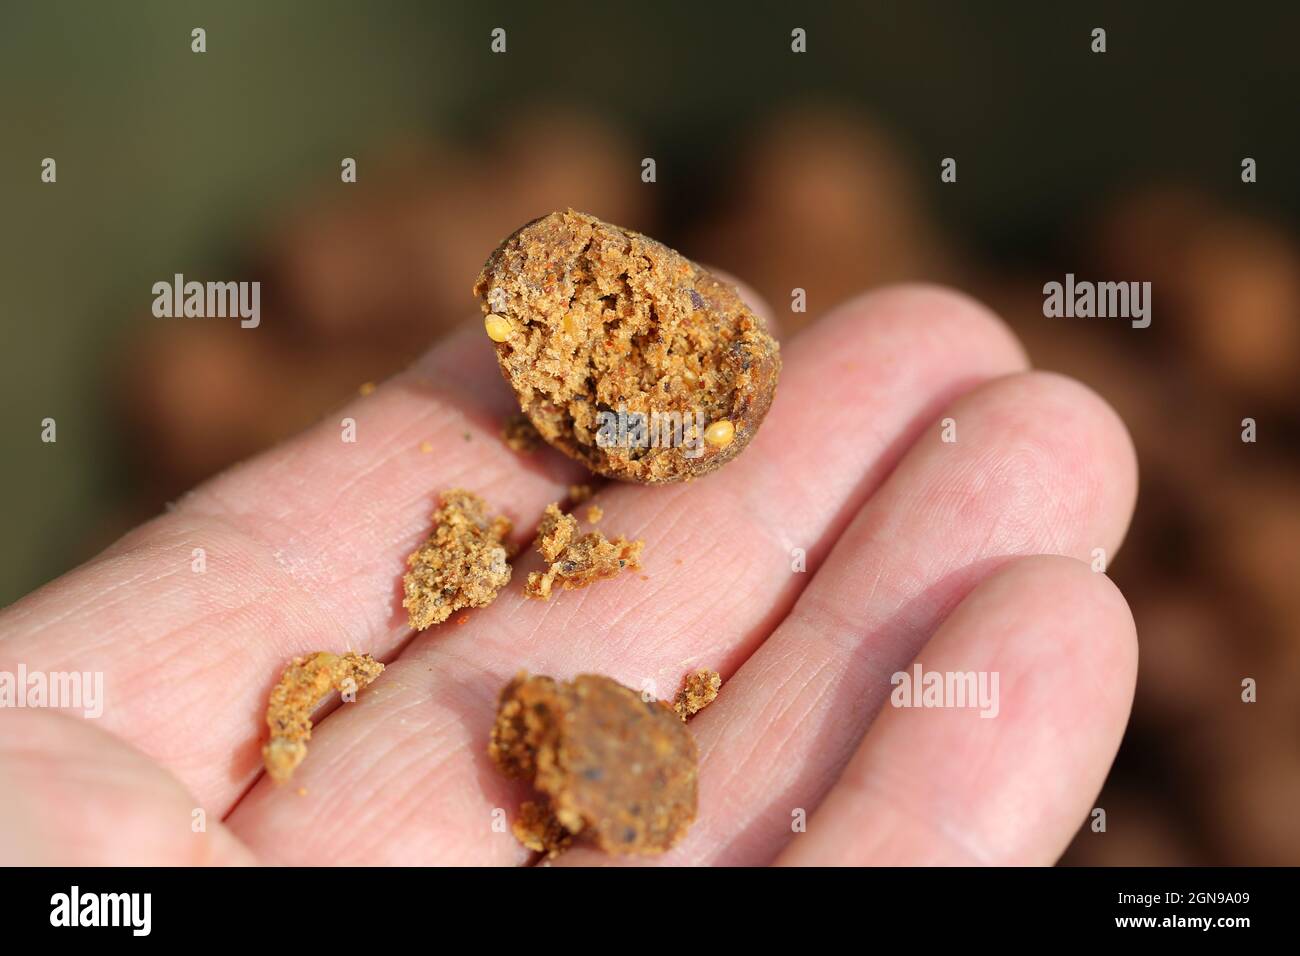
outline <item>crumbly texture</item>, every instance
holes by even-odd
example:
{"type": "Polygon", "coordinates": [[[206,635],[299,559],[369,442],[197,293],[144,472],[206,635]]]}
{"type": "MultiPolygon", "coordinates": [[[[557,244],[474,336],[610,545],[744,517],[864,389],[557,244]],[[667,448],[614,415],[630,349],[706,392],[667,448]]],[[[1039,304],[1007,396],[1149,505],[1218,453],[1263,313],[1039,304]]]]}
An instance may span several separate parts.
{"type": "Polygon", "coordinates": [[[527,454],[536,450],[542,443],[542,438],[527,416],[520,412],[509,417],[503,425],[502,440],[513,450],[522,454],[527,454]]]}
{"type": "Polygon", "coordinates": [[[568,486],[567,495],[567,501],[571,507],[575,507],[591,499],[594,494],[594,490],[590,484],[572,484],[568,486]]]}
{"type": "Polygon", "coordinates": [[[403,606],[408,612],[410,626],[418,631],[445,620],[457,609],[488,606],[510,579],[512,571],[505,539],[511,530],[511,522],[504,517],[489,518],[487,504],[478,496],[460,488],[441,493],[439,506],[433,516],[434,527],[429,540],[407,558],[408,570],[404,578],[403,606]]]}
{"type": "Polygon", "coordinates": [[[588,522],[593,525],[598,523],[603,517],[604,513],[601,507],[593,504],[588,507],[586,511],[586,518],[588,522]]]}
{"type": "Polygon", "coordinates": [[[327,652],[318,652],[294,659],[272,691],[268,703],[266,721],[270,731],[270,738],[262,750],[265,767],[272,780],[279,785],[288,781],[307,753],[306,741],[311,738],[312,714],[321,701],[333,691],[355,692],[371,683],[385,667],[370,656],[350,652],[340,655],[327,652]]]}
{"type": "Polygon", "coordinates": [[[546,571],[530,573],[524,589],[525,596],[548,601],[556,585],[566,590],[583,588],[598,580],[613,577],[625,569],[639,569],[644,541],[629,542],[623,535],[610,540],[600,531],[592,531],[578,536],[576,518],[562,512],[557,503],[547,506],[538,528],[537,549],[549,566],[546,571]]]}
{"type": "Polygon", "coordinates": [[[672,482],[707,474],[733,458],[748,444],[771,404],[781,364],[778,345],[734,290],[660,242],[569,209],[527,223],[493,252],[474,286],[504,375],[515,391],[523,411],[546,441],[601,475],[644,483],[672,482]],[[643,414],[642,427],[613,431],[600,412],[643,414]]]}
{"type": "Polygon", "coordinates": [[[518,841],[529,849],[543,854],[548,858],[556,857],[573,843],[574,835],[558,820],[547,801],[540,802],[528,801],[520,806],[519,813],[512,826],[512,831],[518,841]]]}
{"type": "Polygon", "coordinates": [[[673,707],[680,719],[684,722],[709,705],[717,698],[722,682],[720,675],[715,671],[705,668],[686,675],[681,688],[676,696],[673,707]]]}
{"type": "Polygon", "coordinates": [[[520,672],[502,691],[488,754],[506,776],[531,781],[539,799],[523,806],[514,830],[524,844],[552,856],[577,836],[609,853],[654,855],[666,851],[684,835],[696,815],[698,749],[691,733],[664,702],[643,700],[639,693],[601,675],[580,675],[570,683],[520,672]]]}
{"type": "Polygon", "coordinates": [[[573,516],[562,512],[557,502],[546,507],[537,531],[537,550],[548,563],[556,562],[577,536],[577,521],[573,516]]]}

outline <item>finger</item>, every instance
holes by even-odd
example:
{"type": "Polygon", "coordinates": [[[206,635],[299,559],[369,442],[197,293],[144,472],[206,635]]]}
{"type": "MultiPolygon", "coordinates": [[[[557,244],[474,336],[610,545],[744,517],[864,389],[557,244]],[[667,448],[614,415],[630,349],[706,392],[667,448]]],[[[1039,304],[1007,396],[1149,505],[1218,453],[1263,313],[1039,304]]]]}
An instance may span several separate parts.
{"type": "Polygon", "coordinates": [[[1012,556],[1052,553],[1091,560],[1094,547],[1112,555],[1123,536],[1136,494],[1135,460],[1127,434],[1112,410],[1083,386],[1055,375],[1027,373],[991,382],[950,406],[941,416],[955,421],[956,442],[946,443],[940,426],[928,431],[854,520],[791,614],[723,689],[720,699],[694,720],[702,766],[699,820],[683,843],[664,859],[668,862],[747,864],[771,861],[789,836],[792,810],[812,811],[836,778],[889,691],[888,676],[909,663],[948,612],[985,576],[1012,556]]]}
{"type": "MultiPolygon", "coordinates": [[[[1023,365],[1023,354],[997,319],[964,297],[925,288],[887,291],[852,302],[789,342],[777,401],[751,447],[721,473],[690,484],[656,488],[607,485],[596,498],[606,513],[601,529],[646,539],[644,572],[539,602],[525,600],[513,584],[487,613],[450,632],[414,641],[390,668],[387,687],[330,718],[314,738],[311,761],[301,769],[313,794],[355,766],[368,770],[345,787],[332,786],[311,811],[260,784],[231,816],[231,824],[249,844],[283,862],[446,862],[519,861],[522,852],[509,833],[491,829],[494,811],[515,809],[519,794],[486,763],[485,748],[499,689],[520,668],[567,678],[580,671],[604,672],[628,685],[670,697],[684,673],[694,665],[733,671],[786,613],[808,575],[791,573],[792,549],[804,549],[808,568],[816,567],[846,523],[937,409],[975,384],[1023,365]],[[368,819],[365,835],[340,842],[331,820],[368,819]]],[[[518,580],[540,564],[534,554],[515,567],[518,580]]]]}
{"type": "Polygon", "coordinates": [[[52,711],[0,709],[0,866],[247,865],[255,861],[222,824],[219,815],[203,808],[177,780],[143,755],[94,724],[52,711]]]}
{"type": "Polygon", "coordinates": [[[95,559],[22,600],[0,615],[0,669],[103,672],[106,701],[101,725],[156,758],[220,816],[247,787],[259,770],[258,742],[268,690],[291,657],[319,650],[354,650],[390,655],[409,635],[398,589],[405,557],[426,534],[438,491],[464,485],[521,523],[520,537],[543,508],[584,472],[549,449],[524,459],[501,443],[501,422],[518,407],[496,368],[492,352],[477,322],[437,347],[415,366],[288,443],[235,468],[198,488],[169,513],[137,529],[95,559]],[[355,442],[344,442],[343,420],[355,421],[355,442]]]}
{"type": "Polygon", "coordinates": [[[984,674],[988,707],[922,709],[886,706],[823,804],[778,860],[787,865],[1051,865],[1059,858],[1095,802],[1123,735],[1132,703],[1137,663],[1136,631],[1127,603],[1108,578],[1080,562],[1056,556],[1018,559],[980,584],[958,607],[916,659],[925,674],[984,674]]]}

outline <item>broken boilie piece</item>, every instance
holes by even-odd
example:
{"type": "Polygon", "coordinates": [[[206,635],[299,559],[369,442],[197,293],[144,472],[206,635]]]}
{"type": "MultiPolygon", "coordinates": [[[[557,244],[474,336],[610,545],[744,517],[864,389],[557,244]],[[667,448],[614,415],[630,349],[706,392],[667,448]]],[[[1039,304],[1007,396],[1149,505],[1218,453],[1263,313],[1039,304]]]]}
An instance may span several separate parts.
{"type": "Polygon", "coordinates": [[[771,405],[781,365],[778,344],[733,288],[660,242],[570,209],[548,215],[521,227],[490,255],[474,287],[485,315],[485,332],[496,348],[500,369],[516,393],[521,409],[544,440],[601,475],[641,483],[672,482],[707,474],[734,458],[750,441],[771,405]]]}
{"type": "Polygon", "coordinates": [[[318,705],[332,692],[354,693],[372,682],[385,667],[370,656],[350,652],[340,655],[327,652],[318,652],[310,655],[295,658],[271,692],[266,717],[271,737],[262,750],[265,767],[272,780],[279,784],[288,781],[307,753],[306,741],[311,737],[312,715],[318,705]]]}
{"type": "Polygon", "coordinates": [[[687,674],[679,691],[674,700],[674,709],[683,723],[717,699],[722,682],[720,675],[711,669],[703,668],[687,674]]]}
{"type": "Polygon", "coordinates": [[[625,568],[638,569],[644,541],[631,542],[621,535],[611,540],[597,530],[578,536],[576,518],[561,512],[557,502],[547,506],[538,530],[537,550],[549,564],[547,571],[530,573],[524,591],[526,596],[548,601],[556,582],[563,589],[570,590],[585,587],[598,580],[613,577],[625,568]]]}
{"type": "Polygon", "coordinates": [[[528,847],[553,856],[578,837],[611,854],[660,854],[674,845],[687,831],[696,814],[698,748],[689,730],[665,702],[644,700],[639,693],[605,676],[584,674],[567,683],[521,672],[502,691],[488,753],[505,776],[531,781],[538,799],[524,804],[513,828],[517,838],[528,847]]]}
{"type": "Polygon", "coordinates": [[[434,528],[426,542],[406,559],[409,570],[405,573],[403,607],[408,610],[410,628],[419,630],[446,621],[455,610],[488,606],[511,578],[511,568],[505,539],[513,526],[506,517],[489,518],[488,507],[482,498],[460,488],[441,493],[439,506],[433,516],[434,528]]]}

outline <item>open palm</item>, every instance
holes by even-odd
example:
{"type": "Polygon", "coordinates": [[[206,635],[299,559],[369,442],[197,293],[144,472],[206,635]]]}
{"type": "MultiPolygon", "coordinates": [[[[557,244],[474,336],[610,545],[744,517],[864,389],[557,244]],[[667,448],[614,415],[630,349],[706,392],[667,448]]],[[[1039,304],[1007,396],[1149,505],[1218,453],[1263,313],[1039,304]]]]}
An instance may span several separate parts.
{"type": "MultiPolygon", "coordinates": [[[[292,441],[215,478],[99,556],[0,613],[0,671],[103,671],[106,703],[98,721],[49,710],[0,709],[0,862],[85,864],[274,863],[315,864],[522,864],[531,857],[500,824],[526,794],[492,767],[485,752],[500,687],[519,669],[561,677],[592,671],[670,698],[686,671],[711,666],[726,679],[720,698],[690,724],[700,744],[700,815],[685,839],[656,863],[1054,863],[1087,815],[1117,748],[1131,705],[1137,655],[1133,622],[1118,590],[1092,567],[1096,553],[1114,556],[1137,493],[1134,453],[1122,424],[1098,397],[1067,378],[1026,371],[1024,353],[997,319],[968,299],[936,288],[913,287],[879,291],[845,304],[783,345],[784,370],[773,409],[749,449],[721,471],[696,482],[660,487],[601,485],[602,529],[645,539],[644,570],[539,603],[519,593],[538,556],[520,556],[512,582],[493,605],[412,636],[400,600],[404,557],[424,538],[439,490],[464,486],[527,530],[583,471],[548,448],[523,459],[498,440],[502,421],[516,407],[478,322],[449,338],[409,370],[292,441]],[[391,663],[376,683],[320,721],[292,784],[277,788],[260,772],[266,696],[289,659],[315,650],[367,651],[391,663]],[[888,707],[892,675],[917,661],[928,671],[997,672],[1001,694],[996,718],[972,710],[888,707]],[[343,417],[356,419],[356,443],[341,441],[343,417]]],[[[573,849],[558,864],[613,862],[590,849],[573,849]]]]}

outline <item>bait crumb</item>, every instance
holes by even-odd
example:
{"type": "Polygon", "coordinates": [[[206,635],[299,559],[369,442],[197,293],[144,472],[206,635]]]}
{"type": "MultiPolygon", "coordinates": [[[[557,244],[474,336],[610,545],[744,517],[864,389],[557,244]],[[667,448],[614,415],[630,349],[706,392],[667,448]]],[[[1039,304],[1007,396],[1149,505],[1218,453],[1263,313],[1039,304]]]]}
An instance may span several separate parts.
{"type": "Polygon", "coordinates": [[[297,796],[304,797],[308,795],[308,789],[304,787],[299,787],[297,791],[297,796]]]}
{"type": "Polygon", "coordinates": [[[653,483],[687,480],[709,473],[734,458],[749,443],[771,405],[781,366],[778,344],[733,287],[654,239],[570,209],[545,216],[521,227],[492,252],[474,286],[502,372],[541,438],[598,474],[620,480],[653,483]],[[633,417],[632,433],[611,436],[606,411],[623,409],[633,417]]]}
{"type": "Polygon", "coordinates": [[[359,394],[362,396],[367,396],[374,392],[376,387],[374,382],[365,382],[359,388],[359,394]]]}
{"type": "Polygon", "coordinates": [[[530,573],[524,589],[525,596],[548,601],[556,582],[565,590],[583,588],[598,580],[613,577],[626,568],[639,569],[644,541],[629,542],[623,535],[610,540],[602,532],[594,531],[578,536],[576,518],[561,512],[557,503],[547,506],[538,529],[537,550],[549,565],[547,571],[530,573]]]}
{"type": "Polygon", "coordinates": [[[410,628],[420,630],[444,621],[457,609],[488,606],[512,577],[505,540],[512,526],[507,518],[500,516],[489,520],[487,504],[478,496],[461,488],[442,492],[439,506],[433,515],[434,529],[426,542],[407,558],[408,570],[404,578],[403,606],[408,612],[410,628]]]}
{"type": "Polygon", "coordinates": [[[538,799],[523,804],[512,830],[523,845],[552,857],[578,837],[609,853],[650,855],[665,852],[684,835],[696,815],[698,749],[691,733],[664,702],[644,700],[639,693],[605,676],[584,674],[567,683],[521,672],[502,690],[488,754],[504,775],[531,781],[538,799]]]}
{"type": "Polygon", "coordinates": [[[518,453],[527,454],[536,450],[540,445],[542,440],[540,435],[527,416],[522,413],[515,413],[504,424],[501,437],[507,446],[518,453]]]}
{"type": "Polygon", "coordinates": [[[594,492],[591,485],[587,484],[573,484],[568,486],[567,497],[570,505],[575,507],[587,501],[594,496],[594,492]]]}
{"type": "Polygon", "coordinates": [[[512,826],[512,831],[518,841],[528,849],[544,854],[547,859],[556,857],[573,843],[574,835],[558,819],[546,803],[527,801],[520,806],[519,814],[512,826]]]}
{"type": "Polygon", "coordinates": [[[573,540],[577,530],[577,522],[573,517],[562,512],[555,502],[546,507],[538,529],[537,545],[539,553],[549,563],[554,563],[573,540]]]}
{"type": "Polygon", "coordinates": [[[674,701],[674,709],[683,723],[717,699],[722,682],[719,674],[715,671],[704,668],[687,675],[674,701]]]}
{"type": "Polygon", "coordinates": [[[271,736],[262,750],[265,767],[272,780],[279,784],[288,781],[307,753],[306,741],[311,738],[312,714],[321,701],[333,691],[354,693],[372,682],[385,667],[370,656],[350,652],[342,655],[325,652],[318,652],[293,660],[271,692],[266,717],[271,736]]]}
{"type": "Polygon", "coordinates": [[[434,448],[433,444],[428,441],[423,441],[420,446],[420,451],[424,454],[429,454],[433,452],[434,448]]]}
{"type": "Polygon", "coordinates": [[[587,508],[586,517],[589,524],[596,525],[603,517],[604,513],[601,507],[593,504],[587,508]]]}

